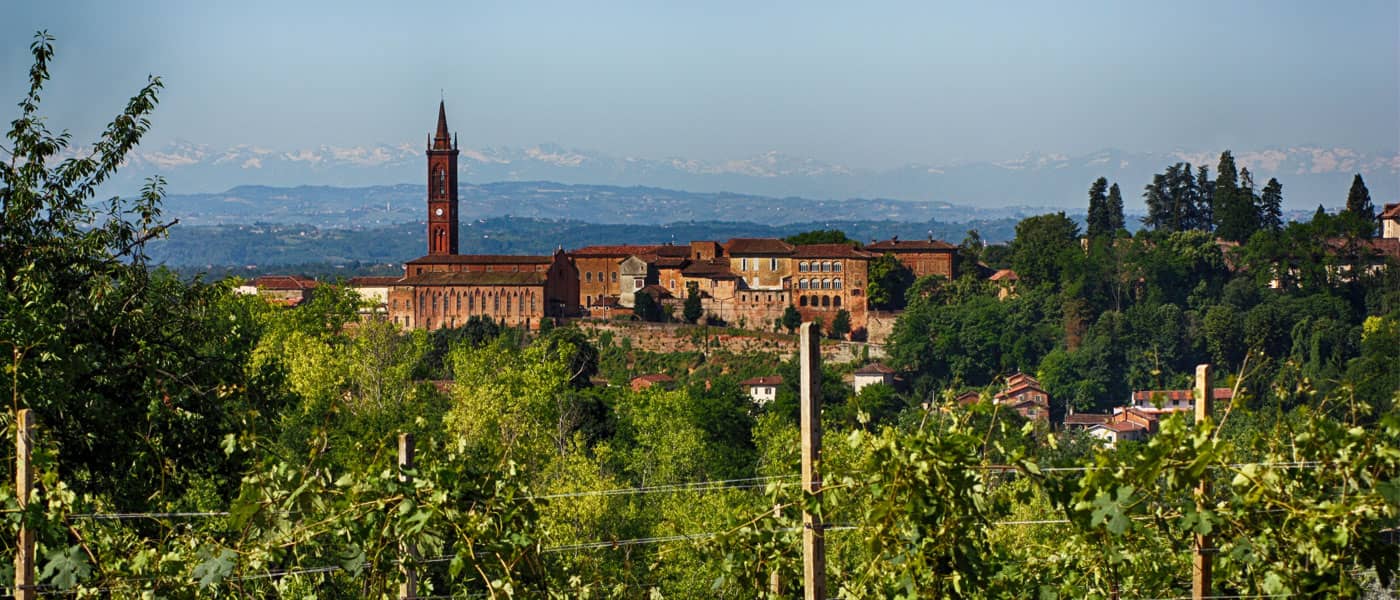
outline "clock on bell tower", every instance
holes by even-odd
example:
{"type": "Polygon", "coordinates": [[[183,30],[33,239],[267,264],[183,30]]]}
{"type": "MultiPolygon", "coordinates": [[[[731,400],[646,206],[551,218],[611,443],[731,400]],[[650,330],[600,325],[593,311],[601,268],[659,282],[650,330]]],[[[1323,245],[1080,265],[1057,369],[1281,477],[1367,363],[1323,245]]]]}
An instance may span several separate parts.
{"type": "Polygon", "coordinates": [[[459,152],[456,142],[451,137],[448,130],[445,113],[445,104],[440,102],[436,131],[426,151],[428,160],[428,255],[455,255],[458,251],[458,218],[457,163],[459,152]]]}

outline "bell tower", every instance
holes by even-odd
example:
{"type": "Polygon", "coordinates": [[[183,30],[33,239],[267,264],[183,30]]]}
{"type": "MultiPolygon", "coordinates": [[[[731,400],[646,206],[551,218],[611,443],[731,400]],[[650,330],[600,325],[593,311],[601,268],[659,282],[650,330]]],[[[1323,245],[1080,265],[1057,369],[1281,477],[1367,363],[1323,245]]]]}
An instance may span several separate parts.
{"type": "Polygon", "coordinates": [[[455,141],[450,136],[446,120],[444,103],[440,102],[436,131],[430,142],[426,152],[428,165],[428,256],[454,255],[458,253],[458,160],[459,150],[455,141]]]}

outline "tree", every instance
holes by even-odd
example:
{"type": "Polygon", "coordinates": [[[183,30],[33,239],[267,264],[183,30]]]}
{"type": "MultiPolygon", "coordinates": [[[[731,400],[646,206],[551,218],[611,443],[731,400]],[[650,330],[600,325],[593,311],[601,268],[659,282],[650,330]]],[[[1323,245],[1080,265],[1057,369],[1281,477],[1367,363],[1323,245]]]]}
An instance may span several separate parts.
{"type": "Polygon", "coordinates": [[[1125,228],[1124,209],[1123,200],[1120,189],[1117,183],[1110,185],[1107,201],[1108,224],[1112,232],[1116,232],[1125,228]]]}
{"type": "Polygon", "coordinates": [[[1361,175],[1357,173],[1354,177],[1347,199],[1345,212],[1353,222],[1354,230],[1364,237],[1370,237],[1373,233],[1375,218],[1375,210],[1367,187],[1361,175]]]}
{"type": "Polygon", "coordinates": [[[970,229],[966,234],[959,246],[957,272],[964,273],[977,268],[977,264],[981,261],[981,257],[985,244],[977,229],[970,229]]]}
{"type": "Polygon", "coordinates": [[[174,502],[193,482],[204,481],[212,490],[236,485],[243,453],[226,454],[218,442],[237,426],[266,425],[286,398],[276,373],[247,373],[243,369],[259,331],[261,301],[232,298],[227,285],[185,284],[168,271],[148,269],[147,242],[164,236],[177,221],[162,218],[163,179],[149,178],[138,195],[92,203],[101,185],[109,181],[147,132],[162,82],[151,77],[90,147],[74,146],[67,131],[52,133],[40,111],[40,98],[54,53],[52,37],[42,31],[35,36],[27,91],[10,126],[0,168],[0,348],[6,364],[0,387],[10,410],[32,408],[59,456],[59,475],[71,491],[106,496],[114,505],[133,510],[159,502],[174,502]]]}
{"type": "Polygon", "coordinates": [[[689,323],[696,323],[703,314],[701,299],[698,289],[698,284],[694,282],[688,282],[686,286],[687,288],[687,295],[684,303],[682,315],[685,321],[689,323]]]}
{"type": "Polygon", "coordinates": [[[793,305],[789,304],[785,309],[781,318],[781,325],[788,330],[791,335],[802,323],[802,318],[800,313],[793,305]]]}
{"type": "Polygon", "coordinates": [[[665,313],[662,307],[651,294],[644,292],[637,292],[634,297],[634,302],[633,313],[640,320],[652,322],[659,322],[665,320],[665,313]]]}
{"type": "Polygon", "coordinates": [[[1258,229],[1258,214],[1255,204],[1252,179],[1246,168],[1243,173],[1244,185],[1240,184],[1240,176],[1231,153],[1227,150],[1221,156],[1213,193],[1213,213],[1216,223],[1216,231],[1220,238],[1243,243],[1258,229]]]}
{"type": "Polygon", "coordinates": [[[1089,201],[1086,221],[1087,235],[1092,238],[1113,234],[1116,230],[1112,229],[1112,219],[1107,197],[1108,183],[1107,178],[1101,177],[1093,182],[1089,191],[1089,201]]]}
{"type": "Polygon", "coordinates": [[[1016,236],[1012,243],[1012,267],[1021,278],[1033,285],[1045,282],[1059,283],[1066,267],[1082,255],[1078,240],[1080,231],[1077,224],[1060,212],[1026,218],[1016,225],[1016,236]]]}
{"type": "Polygon", "coordinates": [[[872,308],[883,310],[897,310],[903,308],[906,292],[915,279],[914,273],[891,253],[886,253],[869,264],[868,301],[872,308]]]}
{"type": "Polygon", "coordinates": [[[1282,213],[1281,209],[1282,199],[1282,187],[1276,178],[1271,178],[1262,190],[1257,207],[1260,228],[1267,231],[1276,232],[1282,230],[1282,213]]]}
{"type": "Polygon", "coordinates": [[[851,329],[850,313],[845,309],[841,309],[836,313],[831,324],[829,334],[836,339],[844,339],[846,335],[850,333],[851,329]]]}

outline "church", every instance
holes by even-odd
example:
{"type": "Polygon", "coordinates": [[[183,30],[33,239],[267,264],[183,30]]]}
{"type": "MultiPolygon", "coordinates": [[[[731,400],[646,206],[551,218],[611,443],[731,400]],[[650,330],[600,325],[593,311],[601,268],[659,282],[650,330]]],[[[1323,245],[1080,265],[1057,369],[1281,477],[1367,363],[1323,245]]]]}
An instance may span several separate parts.
{"type": "Polygon", "coordinates": [[[428,171],[426,255],[406,262],[403,277],[387,284],[386,305],[389,320],[405,329],[434,329],[460,326],[473,316],[488,317],[504,325],[538,328],[542,320],[568,317],[578,314],[579,274],[569,256],[560,247],[550,256],[495,255],[459,255],[458,145],[448,129],[444,103],[440,103],[436,129],[426,149],[428,171]]]}

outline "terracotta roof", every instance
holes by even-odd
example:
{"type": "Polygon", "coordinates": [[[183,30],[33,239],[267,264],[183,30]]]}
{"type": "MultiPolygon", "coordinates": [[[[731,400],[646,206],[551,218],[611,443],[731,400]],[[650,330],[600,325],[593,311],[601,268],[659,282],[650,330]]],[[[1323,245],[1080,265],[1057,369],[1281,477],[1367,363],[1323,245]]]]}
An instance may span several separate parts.
{"type": "Polygon", "coordinates": [[[975,390],[969,390],[956,395],[955,402],[961,405],[967,405],[976,403],[981,401],[981,393],[975,390]]]}
{"type": "Polygon", "coordinates": [[[783,380],[782,376],[766,376],[748,379],[740,382],[739,385],[744,386],[774,386],[782,384],[783,380]]]}
{"type": "Polygon", "coordinates": [[[649,295],[658,300],[675,297],[667,288],[655,284],[651,284],[637,290],[633,293],[641,293],[649,295]]]}
{"type": "Polygon", "coordinates": [[[854,371],[854,374],[861,375],[885,375],[895,373],[895,370],[879,362],[866,365],[854,371]]]}
{"type": "Polygon", "coordinates": [[[900,240],[896,237],[890,240],[875,242],[866,246],[867,250],[874,252],[904,252],[927,251],[950,251],[957,250],[956,246],[940,240],[900,240]]]}
{"type": "Polygon", "coordinates": [[[673,377],[663,374],[648,374],[635,377],[630,381],[635,382],[639,381],[652,383],[669,382],[676,381],[673,377]]]}
{"type": "Polygon", "coordinates": [[[1339,252],[1345,250],[1349,243],[1355,242],[1357,251],[1365,252],[1369,251],[1375,257],[1386,257],[1396,260],[1400,260],[1400,239],[1390,238],[1357,239],[1339,238],[1328,238],[1325,242],[1329,252],[1339,252]]]}
{"type": "Polygon", "coordinates": [[[730,270],[728,259],[716,259],[708,261],[700,261],[692,262],[687,266],[682,269],[682,274],[687,277],[703,277],[713,279],[735,279],[739,277],[730,270]]]}
{"type": "Polygon", "coordinates": [[[794,251],[794,246],[782,240],[775,238],[733,238],[724,246],[729,255],[791,255],[794,251]]]}
{"type": "Polygon", "coordinates": [[[1015,281],[1019,280],[1018,274],[1014,271],[1010,269],[1002,269],[997,271],[989,277],[989,280],[994,281],[1000,281],[1004,280],[1011,281],[1015,281]]]}
{"type": "Polygon", "coordinates": [[[1400,203],[1389,203],[1384,205],[1382,212],[1377,217],[1381,219],[1400,219],[1400,203]]]}
{"type": "Polygon", "coordinates": [[[1096,413],[1076,413],[1064,415],[1063,425],[1090,425],[1107,423],[1112,416],[1108,414],[1096,413]]]}
{"type": "Polygon", "coordinates": [[[414,265],[451,264],[548,264],[554,261],[553,256],[520,255],[494,255],[473,254],[469,255],[433,255],[423,256],[409,261],[405,264],[414,265]]]}
{"type": "Polygon", "coordinates": [[[659,257],[690,257],[691,246],[680,246],[668,244],[666,245],[658,246],[654,253],[659,257]]]}
{"type": "Polygon", "coordinates": [[[547,279],[547,273],[535,271],[517,272],[449,272],[435,271],[407,277],[401,280],[397,285],[408,286],[534,286],[543,285],[547,279]]]}
{"type": "Polygon", "coordinates": [[[658,245],[596,245],[582,247],[568,253],[574,257],[616,257],[620,258],[633,255],[641,256],[657,254],[664,246],[658,245]]]}
{"type": "Polygon", "coordinates": [[[380,287],[394,284],[401,280],[402,276],[360,276],[350,278],[346,283],[351,287],[380,287]]]}
{"type": "MultiPolygon", "coordinates": [[[[1165,402],[1194,401],[1194,391],[1190,389],[1179,389],[1177,390],[1141,390],[1132,392],[1132,399],[1134,403],[1150,402],[1158,400],[1165,402]]],[[[1233,388],[1219,387],[1212,390],[1212,397],[1217,400],[1233,398],[1233,388]]]]}
{"type": "Polygon", "coordinates": [[[1120,433],[1135,431],[1141,431],[1149,429],[1141,424],[1129,421],[1119,421],[1117,422],[1110,422],[1095,424],[1095,428],[1100,427],[1120,433]]]}
{"type": "Polygon", "coordinates": [[[852,244],[805,244],[796,246],[794,256],[800,258],[832,258],[871,259],[877,257],[877,254],[857,249],[852,244]]]}
{"type": "Polygon", "coordinates": [[[688,259],[684,257],[663,256],[659,256],[650,262],[655,266],[661,268],[674,268],[683,267],[688,263],[688,259]]]}
{"type": "Polygon", "coordinates": [[[315,288],[320,284],[316,280],[301,276],[291,275],[266,275],[255,278],[250,284],[257,288],[271,290],[302,290],[315,288]]]}

